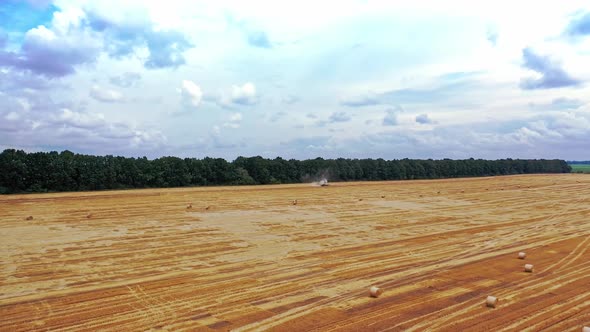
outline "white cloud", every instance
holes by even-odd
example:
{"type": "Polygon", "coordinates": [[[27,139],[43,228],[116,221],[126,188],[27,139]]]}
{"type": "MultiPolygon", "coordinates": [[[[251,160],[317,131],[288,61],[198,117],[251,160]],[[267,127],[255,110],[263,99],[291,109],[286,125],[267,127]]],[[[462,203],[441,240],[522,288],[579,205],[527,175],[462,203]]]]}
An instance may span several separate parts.
{"type": "Polygon", "coordinates": [[[230,121],[233,122],[238,122],[242,120],[242,114],[240,113],[235,113],[230,116],[230,121]]]}
{"type": "Polygon", "coordinates": [[[121,102],[125,100],[121,92],[113,90],[102,88],[96,85],[91,88],[89,95],[94,99],[98,101],[109,103],[121,102]]]}
{"type": "Polygon", "coordinates": [[[240,113],[234,113],[230,115],[229,120],[228,122],[223,123],[223,127],[235,129],[240,128],[242,118],[242,114],[240,113]]]}
{"type": "Polygon", "coordinates": [[[80,112],[76,112],[66,108],[64,108],[58,113],[54,117],[54,122],[57,124],[62,124],[74,127],[81,128],[93,128],[101,126],[105,124],[105,118],[103,114],[92,114],[80,112]]]}
{"type": "Polygon", "coordinates": [[[435,122],[427,115],[429,114],[420,114],[415,117],[415,121],[420,124],[431,124],[435,122]]]}
{"type": "Polygon", "coordinates": [[[403,110],[399,107],[395,109],[389,109],[385,111],[385,115],[383,119],[382,124],[385,126],[394,126],[398,125],[398,114],[403,110]]]}
{"type": "Polygon", "coordinates": [[[11,121],[17,120],[21,117],[15,112],[9,112],[5,117],[6,120],[11,121]]]}
{"type": "Polygon", "coordinates": [[[590,39],[566,41],[559,39],[575,10],[590,10],[587,1],[541,2],[530,0],[476,4],[454,0],[444,2],[343,0],[335,11],[333,4],[310,1],[287,3],[175,0],[171,2],[111,0],[58,0],[53,3],[59,8],[51,23],[21,33],[22,46],[16,39],[7,41],[6,51],[19,52],[15,58],[0,49],[0,59],[13,61],[0,68],[0,120],[3,132],[0,141],[23,145],[38,144],[45,135],[51,144],[85,142],[86,151],[103,151],[100,144],[125,146],[129,155],[155,141],[177,147],[223,135],[224,151],[230,159],[240,154],[256,155],[271,149],[273,139],[292,141],[329,134],[328,143],[309,142],[298,149],[277,149],[271,153],[287,157],[343,156],[428,157],[449,153],[451,158],[473,155],[488,157],[518,155],[524,146],[533,155],[564,155],[570,148],[563,142],[588,142],[588,120],[590,87],[586,85],[549,91],[519,91],[518,83],[527,73],[522,67],[522,48],[529,47],[561,61],[565,70],[585,82],[590,81],[589,59],[590,39]],[[181,103],[183,116],[173,116],[161,110],[178,111],[181,103]],[[229,21],[242,22],[247,29],[234,29],[229,21]],[[104,102],[126,101],[126,105],[105,105],[92,100],[104,102]],[[313,124],[341,121],[327,129],[313,124]],[[244,32],[254,32],[249,41],[257,47],[246,44],[244,32]],[[247,141],[251,150],[241,150],[237,142],[247,141]],[[144,68],[151,58],[155,64],[151,71],[144,68]],[[402,103],[408,112],[394,108],[402,103]],[[258,105],[245,112],[245,106],[258,105]],[[57,139],[58,128],[64,139],[57,139]],[[186,112],[202,108],[203,112],[186,112]]]}
{"type": "Polygon", "coordinates": [[[28,41],[40,43],[47,43],[52,41],[56,39],[56,34],[52,31],[46,28],[46,27],[42,25],[35,28],[33,28],[26,33],[25,37],[28,41]]]}
{"type": "Polygon", "coordinates": [[[83,19],[86,17],[85,12],[78,8],[70,8],[63,11],[59,11],[55,12],[53,17],[52,24],[53,29],[60,34],[67,34],[70,30],[79,28],[83,19]]]}
{"type": "Polygon", "coordinates": [[[183,80],[181,89],[182,99],[183,104],[187,107],[192,108],[196,108],[200,105],[203,95],[201,88],[193,82],[189,80],[183,80]]]}
{"type": "Polygon", "coordinates": [[[234,85],[232,88],[231,101],[236,104],[249,105],[255,104],[257,101],[256,88],[254,84],[250,82],[248,82],[241,86],[234,85]]]}

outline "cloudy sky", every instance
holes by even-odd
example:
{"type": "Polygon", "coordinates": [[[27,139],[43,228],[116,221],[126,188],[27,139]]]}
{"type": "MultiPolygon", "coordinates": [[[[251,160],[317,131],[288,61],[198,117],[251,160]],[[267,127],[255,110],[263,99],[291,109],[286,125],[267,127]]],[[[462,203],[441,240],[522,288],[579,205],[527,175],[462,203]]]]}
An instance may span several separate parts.
{"type": "Polygon", "coordinates": [[[28,151],[69,150],[81,153],[138,156],[222,157],[231,160],[240,155],[293,158],[492,158],[543,158],[590,159],[590,3],[586,0],[556,1],[375,1],[371,0],[317,1],[205,1],[183,0],[149,1],[0,0],[0,148],[20,148],[28,151]]]}

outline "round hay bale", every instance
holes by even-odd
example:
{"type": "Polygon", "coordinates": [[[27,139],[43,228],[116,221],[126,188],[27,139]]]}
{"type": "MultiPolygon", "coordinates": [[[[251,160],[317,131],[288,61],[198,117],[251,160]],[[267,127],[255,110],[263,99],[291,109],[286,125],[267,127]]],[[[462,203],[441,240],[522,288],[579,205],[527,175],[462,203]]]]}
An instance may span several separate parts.
{"type": "Polygon", "coordinates": [[[496,297],[492,296],[488,296],[486,300],[486,306],[488,307],[495,308],[497,304],[498,300],[496,297]]]}
{"type": "Polygon", "coordinates": [[[298,201],[297,200],[293,200],[292,205],[297,205],[298,203],[298,201]]]}
{"type": "Polygon", "coordinates": [[[34,216],[28,216],[24,219],[28,221],[35,219],[32,217],[34,216]]]}
{"type": "Polygon", "coordinates": [[[211,207],[212,206],[209,206],[205,207],[205,210],[209,210],[211,207]]]}
{"type": "Polygon", "coordinates": [[[86,218],[89,219],[93,217],[93,215],[94,214],[90,213],[86,215],[86,218]]]}
{"type": "Polygon", "coordinates": [[[376,298],[380,296],[383,292],[384,291],[380,288],[375,286],[372,286],[370,289],[370,296],[376,298]]]}
{"type": "Polygon", "coordinates": [[[363,201],[363,198],[359,198],[359,201],[363,201]]]}
{"type": "Polygon", "coordinates": [[[383,195],[382,194],[381,198],[385,198],[387,196],[383,195]]]}
{"type": "Polygon", "coordinates": [[[193,205],[192,207],[192,203],[189,203],[186,208],[188,209],[192,209],[193,205]]]}
{"type": "Polygon", "coordinates": [[[524,267],[524,271],[527,272],[532,273],[533,271],[533,265],[531,264],[525,264],[524,267]]]}
{"type": "Polygon", "coordinates": [[[526,253],[524,252],[519,252],[518,254],[518,258],[521,259],[525,259],[526,255],[526,253]]]}

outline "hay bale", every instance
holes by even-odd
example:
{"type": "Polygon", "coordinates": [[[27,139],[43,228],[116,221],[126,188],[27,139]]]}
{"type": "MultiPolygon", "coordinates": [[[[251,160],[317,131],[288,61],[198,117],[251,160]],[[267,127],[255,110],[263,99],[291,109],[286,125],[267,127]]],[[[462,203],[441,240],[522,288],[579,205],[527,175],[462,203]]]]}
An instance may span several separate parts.
{"type": "Polygon", "coordinates": [[[34,216],[28,216],[24,219],[28,221],[35,219],[32,217],[34,216]]]}
{"type": "Polygon", "coordinates": [[[382,194],[381,198],[385,198],[387,196],[383,195],[382,194]]]}
{"type": "Polygon", "coordinates": [[[297,205],[298,203],[298,201],[297,200],[293,200],[292,205],[297,205]]]}
{"type": "Polygon", "coordinates": [[[188,209],[192,209],[193,205],[192,207],[192,203],[189,203],[186,208],[188,209]]]}
{"type": "Polygon", "coordinates": [[[359,198],[359,201],[363,201],[363,198],[359,198]]]}
{"type": "Polygon", "coordinates": [[[372,286],[370,289],[370,296],[376,298],[380,296],[383,292],[384,291],[380,288],[375,286],[372,286]]]}
{"type": "Polygon", "coordinates": [[[525,264],[524,267],[524,271],[527,272],[532,273],[533,271],[533,265],[531,264],[525,264]]]}
{"type": "Polygon", "coordinates": [[[525,259],[526,255],[526,253],[524,252],[519,252],[518,257],[520,259],[525,259]]]}
{"type": "Polygon", "coordinates": [[[90,213],[86,215],[86,218],[89,219],[93,217],[93,215],[94,214],[90,213]]]}
{"type": "Polygon", "coordinates": [[[486,300],[486,306],[488,307],[495,308],[497,304],[498,300],[496,297],[492,296],[488,296],[486,300]]]}
{"type": "Polygon", "coordinates": [[[209,206],[205,207],[205,210],[209,210],[211,207],[212,206],[209,206]]]}

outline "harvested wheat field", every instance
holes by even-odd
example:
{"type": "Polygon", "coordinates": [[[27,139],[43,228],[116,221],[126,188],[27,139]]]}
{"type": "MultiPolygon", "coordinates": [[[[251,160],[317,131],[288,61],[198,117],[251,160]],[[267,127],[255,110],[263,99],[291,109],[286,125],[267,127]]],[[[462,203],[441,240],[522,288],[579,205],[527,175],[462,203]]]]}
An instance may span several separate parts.
{"type": "Polygon", "coordinates": [[[328,186],[294,185],[135,190],[129,191],[1,196],[0,206],[0,331],[50,330],[248,331],[414,331],[433,330],[462,331],[519,331],[523,330],[578,331],[590,324],[590,175],[564,174],[401,182],[335,183],[328,186]],[[369,296],[370,286],[377,286],[384,292],[377,297],[369,296]],[[494,308],[485,306],[488,295],[498,298],[494,308]],[[524,264],[534,265],[531,273],[524,272],[524,264]],[[524,259],[518,259],[519,252],[527,253],[524,259]]]}

